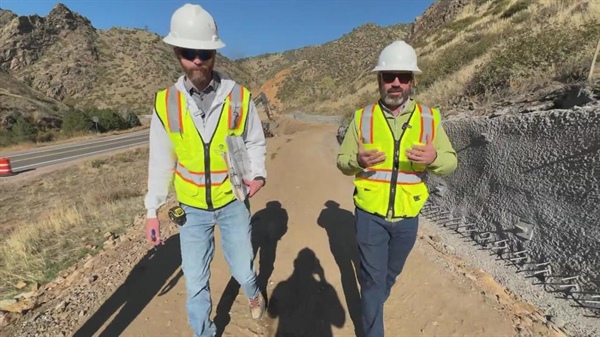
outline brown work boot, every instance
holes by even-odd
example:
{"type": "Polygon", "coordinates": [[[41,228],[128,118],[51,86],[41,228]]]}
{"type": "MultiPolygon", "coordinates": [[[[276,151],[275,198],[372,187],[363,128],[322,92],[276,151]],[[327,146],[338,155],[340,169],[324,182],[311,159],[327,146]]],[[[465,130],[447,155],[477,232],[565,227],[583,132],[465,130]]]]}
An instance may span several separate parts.
{"type": "Polygon", "coordinates": [[[265,303],[264,299],[260,293],[259,294],[259,295],[254,298],[249,300],[249,306],[252,318],[256,320],[257,320],[261,319],[265,311],[265,303]]]}

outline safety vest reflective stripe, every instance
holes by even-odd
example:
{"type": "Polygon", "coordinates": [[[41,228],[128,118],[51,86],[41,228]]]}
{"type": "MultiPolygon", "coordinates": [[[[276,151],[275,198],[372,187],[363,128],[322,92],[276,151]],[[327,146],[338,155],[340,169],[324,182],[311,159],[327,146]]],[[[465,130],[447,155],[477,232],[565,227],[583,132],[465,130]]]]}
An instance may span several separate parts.
{"type": "Polygon", "coordinates": [[[183,133],[183,122],[182,113],[183,109],[182,105],[183,99],[182,94],[173,86],[168,88],[165,96],[166,100],[167,112],[168,110],[167,117],[168,129],[172,132],[179,133],[183,133]]]}
{"type": "Polygon", "coordinates": [[[435,135],[434,121],[434,117],[431,108],[428,108],[427,111],[424,111],[421,105],[417,104],[418,108],[420,112],[421,124],[421,133],[419,138],[422,143],[426,144],[428,134],[431,135],[431,139],[433,139],[435,135]]]}
{"type": "Polygon", "coordinates": [[[360,124],[360,128],[364,143],[369,143],[369,144],[373,143],[373,127],[374,123],[373,121],[375,106],[375,104],[371,104],[364,108],[362,115],[362,117],[359,122],[360,124]]]}
{"type": "MultiPolygon", "coordinates": [[[[184,180],[189,183],[191,183],[200,187],[206,187],[206,178],[204,172],[197,172],[191,171],[186,168],[178,162],[176,168],[175,173],[184,180]]],[[[210,174],[211,181],[211,185],[217,186],[223,184],[227,178],[228,174],[226,170],[222,171],[211,171],[210,174]]]]}
{"type": "MultiPolygon", "coordinates": [[[[418,109],[420,113],[421,123],[421,132],[419,138],[420,142],[426,145],[427,137],[430,134],[432,140],[435,136],[434,117],[431,108],[429,108],[424,111],[421,105],[417,104],[418,109]]],[[[373,127],[374,123],[373,121],[375,106],[375,104],[370,104],[364,108],[360,122],[360,128],[364,143],[373,143],[373,127]]]]}
{"type": "MultiPolygon", "coordinates": [[[[183,133],[183,120],[182,116],[184,108],[182,105],[185,99],[182,95],[174,86],[169,88],[168,88],[165,96],[167,109],[167,119],[168,127],[171,132],[179,133],[183,133]]],[[[230,130],[233,130],[237,129],[245,118],[247,111],[243,104],[243,100],[245,91],[244,87],[236,83],[235,86],[229,95],[230,102],[228,114],[228,125],[230,130]]]]}
{"type": "MultiPolygon", "coordinates": [[[[391,183],[392,179],[392,170],[380,170],[368,169],[358,173],[357,178],[371,181],[376,182],[387,183],[391,183]]],[[[398,171],[397,184],[417,184],[422,182],[422,180],[419,173],[415,172],[404,172],[398,171]]]]}

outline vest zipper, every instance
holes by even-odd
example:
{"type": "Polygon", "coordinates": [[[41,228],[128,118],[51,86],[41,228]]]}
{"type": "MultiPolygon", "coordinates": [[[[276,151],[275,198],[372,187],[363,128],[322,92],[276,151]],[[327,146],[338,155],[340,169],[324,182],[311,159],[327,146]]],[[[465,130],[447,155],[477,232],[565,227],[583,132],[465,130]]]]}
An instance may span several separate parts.
{"type": "Polygon", "coordinates": [[[400,142],[395,140],[394,145],[394,158],[392,170],[392,176],[390,184],[390,196],[388,208],[388,216],[389,218],[393,217],[394,211],[394,203],[396,191],[396,187],[398,171],[399,163],[399,148],[400,142]]]}
{"type": "MultiPolygon", "coordinates": [[[[403,124],[402,128],[403,130],[398,140],[394,142],[394,158],[392,170],[392,176],[390,184],[390,195],[388,207],[388,217],[391,218],[393,217],[395,213],[394,202],[396,194],[397,188],[397,180],[399,168],[399,155],[400,145],[406,131],[410,126],[410,122],[414,113],[414,110],[412,111],[406,123],[403,124]]],[[[392,133],[391,127],[387,119],[384,114],[384,117],[392,133]]]]}
{"type": "Polygon", "coordinates": [[[206,144],[204,144],[205,177],[207,178],[205,180],[206,184],[205,183],[206,198],[207,206],[209,210],[213,210],[213,206],[211,196],[211,181],[210,158],[210,143],[206,144]]]}
{"type": "MultiPolygon", "coordinates": [[[[225,105],[225,102],[223,102],[220,115],[210,140],[205,144],[199,131],[198,132],[199,136],[202,141],[204,145],[204,155],[205,177],[206,177],[205,181],[206,185],[205,192],[207,207],[209,211],[214,210],[214,206],[212,200],[211,183],[212,183],[211,179],[210,152],[210,147],[219,127],[222,118],[225,105]]],[[[212,106],[210,113],[214,108],[212,106]]],[[[203,124],[205,121],[203,118],[203,124]]]]}

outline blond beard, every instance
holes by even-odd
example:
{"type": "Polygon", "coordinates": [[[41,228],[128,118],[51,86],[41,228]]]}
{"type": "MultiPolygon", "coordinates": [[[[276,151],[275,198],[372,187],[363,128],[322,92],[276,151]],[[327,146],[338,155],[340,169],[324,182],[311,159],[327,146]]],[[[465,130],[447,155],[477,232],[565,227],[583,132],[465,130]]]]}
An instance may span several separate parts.
{"type": "Polygon", "coordinates": [[[208,85],[208,78],[204,73],[200,72],[194,72],[190,75],[192,76],[188,75],[188,78],[192,83],[198,90],[203,90],[206,85],[208,85]]]}

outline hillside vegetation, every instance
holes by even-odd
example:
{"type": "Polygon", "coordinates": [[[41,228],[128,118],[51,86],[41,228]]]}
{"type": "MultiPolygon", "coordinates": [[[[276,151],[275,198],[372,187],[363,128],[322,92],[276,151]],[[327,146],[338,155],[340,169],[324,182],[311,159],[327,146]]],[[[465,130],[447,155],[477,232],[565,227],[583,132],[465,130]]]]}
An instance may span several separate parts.
{"type": "MultiPolygon", "coordinates": [[[[454,15],[452,20],[444,23],[431,32],[414,30],[409,38],[420,54],[422,67],[426,70],[418,85],[418,97],[430,104],[441,104],[447,107],[460,106],[465,100],[479,103],[496,100],[536,91],[562,84],[584,81],[588,74],[595,48],[600,38],[600,2],[577,0],[564,1],[548,0],[505,0],[497,1],[473,0],[465,3],[454,15]]],[[[439,1],[416,22],[432,20],[436,15],[436,6],[442,6],[439,1]]]]}
{"type": "MultiPolygon", "coordinates": [[[[95,131],[90,116],[100,114],[100,120],[108,120],[102,116],[111,115],[110,121],[100,127],[105,130],[120,130],[130,125],[138,126],[139,122],[123,123],[132,119],[132,114],[148,114],[152,108],[154,93],[173,82],[180,74],[180,69],[169,46],[163,43],[160,36],[145,29],[112,28],[108,30],[97,30],[88,19],[58,3],[45,18],[37,15],[20,17],[9,11],[0,9],[0,99],[0,147],[24,141],[46,141],[61,137],[95,131]],[[60,128],[65,113],[71,111],[84,115],[79,124],[81,128],[77,130],[60,128]],[[19,118],[28,130],[27,136],[22,136],[16,123],[19,118]]],[[[246,72],[239,71],[231,61],[221,56],[219,60],[219,69],[243,81],[246,72]]]]}
{"type": "MultiPolygon", "coordinates": [[[[588,0],[438,0],[412,23],[383,27],[373,24],[360,26],[336,40],[324,44],[231,61],[220,54],[216,67],[251,88],[255,95],[264,91],[276,113],[299,112],[326,115],[348,114],[358,107],[377,99],[377,89],[372,69],[382,48],[396,39],[406,39],[416,48],[424,74],[417,79],[416,96],[425,104],[440,105],[447,115],[454,110],[474,109],[487,103],[585,80],[600,34],[600,2],[588,0]]],[[[161,37],[144,29],[113,28],[108,30],[97,30],[88,19],[58,3],[47,16],[18,16],[9,11],[0,10],[0,74],[4,80],[0,82],[0,115],[5,129],[9,124],[4,117],[17,111],[31,119],[34,126],[43,117],[60,118],[66,110],[108,109],[123,116],[127,113],[146,114],[151,110],[154,92],[173,82],[181,72],[170,48],[162,42],[161,37]]]]}
{"type": "Polygon", "coordinates": [[[281,109],[296,109],[304,111],[318,112],[322,114],[335,114],[340,113],[331,109],[331,103],[341,103],[346,101],[347,96],[357,97],[365,102],[372,99],[371,95],[364,96],[365,77],[373,67],[377,59],[378,51],[387,43],[397,39],[404,39],[410,30],[410,25],[400,24],[388,27],[381,27],[374,24],[367,24],[356,28],[337,40],[317,46],[312,46],[289,51],[279,54],[270,54],[247,59],[237,60],[247,69],[251,69],[256,75],[257,82],[251,84],[265,92],[271,101],[281,104],[281,109]]]}
{"type": "Polygon", "coordinates": [[[253,64],[267,76],[256,84],[274,101],[278,102],[283,110],[302,110],[307,113],[330,114],[348,114],[358,107],[378,97],[375,77],[370,71],[375,64],[379,51],[395,39],[404,38],[416,48],[423,74],[417,78],[416,97],[426,104],[439,105],[446,111],[476,106],[518,95],[585,80],[590,68],[595,48],[600,37],[600,2],[585,0],[560,1],[554,0],[438,0],[410,25],[383,27],[372,25],[362,26],[338,40],[319,46],[241,60],[242,64],[253,64]]]}

